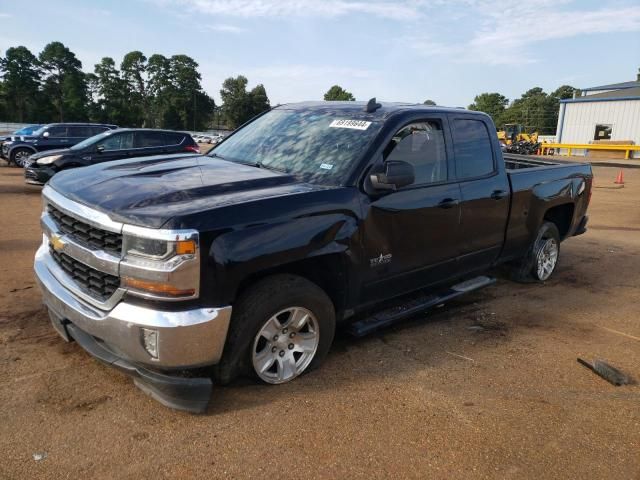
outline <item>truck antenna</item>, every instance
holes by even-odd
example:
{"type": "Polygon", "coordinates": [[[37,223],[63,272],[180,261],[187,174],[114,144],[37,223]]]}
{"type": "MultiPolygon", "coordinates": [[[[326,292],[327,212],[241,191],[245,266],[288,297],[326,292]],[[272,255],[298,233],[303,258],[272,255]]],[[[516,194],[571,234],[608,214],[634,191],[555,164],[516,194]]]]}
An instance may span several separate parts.
{"type": "Polygon", "coordinates": [[[373,113],[374,112],[378,109],[382,107],[382,105],[381,104],[376,102],[376,97],[372,97],[368,102],[365,108],[365,112],[369,113],[373,113]]]}

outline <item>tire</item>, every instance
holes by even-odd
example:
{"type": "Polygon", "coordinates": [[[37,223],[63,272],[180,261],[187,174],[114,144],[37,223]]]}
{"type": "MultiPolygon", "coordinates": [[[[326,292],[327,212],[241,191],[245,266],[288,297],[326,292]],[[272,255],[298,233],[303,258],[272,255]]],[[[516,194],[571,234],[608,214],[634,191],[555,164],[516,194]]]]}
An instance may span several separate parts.
{"type": "Polygon", "coordinates": [[[553,275],[559,259],[560,251],[560,235],[557,226],[551,222],[543,222],[534,241],[521,261],[515,267],[513,271],[513,280],[524,283],[543,282],[547,280],[553,275]]]}
{"type": "Polygon", "coordinates": [[[19,167],[24,167],[24,162],[28,157],[34,153],[33,151],[27,148],[15,148],[10,154],[10,162],[19,167]]]}
{"type": "Polygon", "coordinates": [[[214,369],[214,379],[221,384],[227,384],[240,375],[248,375],[270,384],[286,383],[319,366],[327,355],[335,335],[335,311],[331,300],[323,290],[313,283],[301,277],[287,274],[280,274],[263,279],[243,293],[235,304],[226,344],[221,361],[214,369]],[[294,320],[300,321],[301,329],[293,326],[294,320]]]}

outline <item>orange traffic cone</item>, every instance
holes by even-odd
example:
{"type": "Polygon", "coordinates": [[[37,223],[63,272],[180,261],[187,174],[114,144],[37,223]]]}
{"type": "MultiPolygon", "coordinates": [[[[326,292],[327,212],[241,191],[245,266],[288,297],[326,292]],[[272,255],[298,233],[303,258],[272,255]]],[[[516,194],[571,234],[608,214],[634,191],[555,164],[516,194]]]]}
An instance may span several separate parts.
{"type": "Polygon", "coordinates": [[[621,168],[618,174],[614,183],[617,184],[624,185],[623,172],[623,171],[621,168]]]}

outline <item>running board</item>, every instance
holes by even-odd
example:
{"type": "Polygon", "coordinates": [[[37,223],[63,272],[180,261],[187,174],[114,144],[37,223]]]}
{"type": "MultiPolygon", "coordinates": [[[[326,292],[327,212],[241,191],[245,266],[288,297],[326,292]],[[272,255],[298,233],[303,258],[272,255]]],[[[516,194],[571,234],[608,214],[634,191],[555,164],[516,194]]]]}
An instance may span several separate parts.
{"type": "Polygon", "coordinates": [[[394,305],[376,313],[367,318],[355,322],[349,326],[348,332],[357,337],[362,337],[374,331],[398,322],[429,308],[442,304],[464,294],[477,290],[495,283],[495,278],[484,276],[479,276],[454,285],[442,291],[430,294],[420,293],[407,297],[403,297],[394,305]]]}

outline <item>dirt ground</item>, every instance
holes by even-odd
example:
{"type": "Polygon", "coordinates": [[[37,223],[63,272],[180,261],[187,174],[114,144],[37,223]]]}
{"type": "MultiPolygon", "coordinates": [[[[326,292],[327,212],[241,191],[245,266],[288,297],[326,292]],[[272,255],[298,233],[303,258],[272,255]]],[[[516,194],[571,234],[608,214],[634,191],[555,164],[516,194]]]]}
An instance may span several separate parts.
{"type": "Polygon", "coordinates": [[[169,410],[143,394],[125,376],[99,364],[76,345],[64,343],[50,326],[32,275],[32,258],[41,238],[38,222],[40,210],[39,188],[24,186],[21,169],[0,167],[0,478],[20,479],[55,478],[383,478],[575,478],[640,479],[640,386],[612,386],[576,362],[576,357],[603,358],[640,380],[640,169],[626,169],[624,189],[612,189],[617,168],[595,167],[596,185],[590,211],[591,219],[588,234],[564,242],[558,272],[547,284],[513,284],[499,271],[497,285],[399,326],[357,341],[340,333],[324,367],[287,385],[276,387],[243,382],[216,390],[207,415],[197,416],[169,410]]]}

